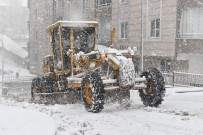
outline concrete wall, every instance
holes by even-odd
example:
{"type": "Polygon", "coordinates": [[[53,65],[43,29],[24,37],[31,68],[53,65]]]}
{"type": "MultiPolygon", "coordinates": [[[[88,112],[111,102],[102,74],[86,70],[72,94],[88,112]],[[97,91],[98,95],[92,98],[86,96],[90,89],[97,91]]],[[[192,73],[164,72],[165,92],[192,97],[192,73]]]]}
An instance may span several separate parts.
{"type": "Polygon", "coordinates": [[[174,57],[175,55],[175,48],[176,28],[176,13],[177,1],[175,0],[170,0],[170,2],[167,0],[147,0],[145,4],[144,13],[145,17],[144,18],[144,52],[145,50],[144,55],[147,56],[170,57],[174,57]],[[160,18],[160,37],[158,38],[154,38],[150,36],[151,24],[151,20],[156,18],[160,18]]]}
{"type": "MultiPolygon", "coordinates": [[[[122,22],[126,22],[124,21],[128,22],[129,30],[130,31],[131,31],[130,28],[131,30],[130,21],[130,1],[126,3],[121,3],[120,0],[112,0],[112,27],[116,29],[116,37],[115,48],[119,49],[124,48],[128,48],[126,47],[130,46],[130,42],[129,38],[127,39],[121,39],[120,36],[120,23],[122,22]]],[[[131,34],[132,33],[129,33],[129,37],[131,34]]]]}
{"type": "Polygon", "coordinates": [[[61,10],[62,10],[61,14],[57,14],[56,11],[56,1],[54,0],[29,0],[29,8],[30,12],[29,17],[29,41],[28,46],[29,56],[30,66],[29,64],[30,70],[30,72],[36,74],[42,74],[42,61],[44,57],[45,56],[51,54],[51,50],[50,39],[46,31],[47,27],[56,22],[60,20],[92,20],[92,18],[94,18],[95,9],[91,8],[95,6],[95,2],[91,0],[89,1],[89,5],[88,13],[90,13],[86,16],[84,16],[82,8],[83,1],[82,3],[81,0],[62,0],[61,10]]]}
{"type": "Polygon", "coordinates": [[[98,3],[95,3],[95,18],[97,22],[98,20],[99,24],[99,44],[107,46],[109,46],[111,42],[111,29],[112,31],[111,27],[112,13],[112,3],[109,3],[103,6],[99,6],[98,3]]]}
{"type": "Polygon", "coordinates": [[[203,73],[203,61],[202,63],[203,55],[203,37],[201,38],[187,37],[181,37],[179,36],[180,24],[181,14],[181,10],[185,8],[203,8],[203,5],[200,3],[203,3],[203,0],[194,1],[182,0],[178,0],[177,13],[177,29],[176,34],[177,32],[176,47],[176,52],[177,60],[187,60],[189,65],[187,71],[187,72],[196,73],[203,73]]]}
{"type": "MultiPolygon", "coordinates": [[[[160,68],[160,61],[164,59],[174,59],[175,55],[175,44],[176,34],[177,4],[177,0],[147,0],[143,2],[143,36],[144,44],[145,68],[150,67],[155,67],[160,68]],[[160,18],[160,38],[152,38],[150,34],[151,26],[151,20],[160,18]]],[[[122,3],[118,0],[112,0],[112,27],[115,27],[117,31],[116,40],[116,48],[121,49],[119,48],[134,47],[138,47],[138,54],[140,53],[141,37],[141,0],[128,0],[128,3],[122,3]],[[122,21],[127,21],[129,25],[129,35],[127,39],[120,39],[120,22],[124,22],[122,21]]]]}
{"type": "Polygon", "coordinates": [[[29,27],[29,47],[30,65],[30,72],[33,73],[38,74],[42,73],[42,63],[43,57],[51,53],[50,38],[49,38],[47,33],[46,30],[47,27],[52,24],[53,20],[53,4],[52,0],[29,0],[29,2],[30,8],[29,6],[30,12],[29,19],[30,24],[29,27]]]}

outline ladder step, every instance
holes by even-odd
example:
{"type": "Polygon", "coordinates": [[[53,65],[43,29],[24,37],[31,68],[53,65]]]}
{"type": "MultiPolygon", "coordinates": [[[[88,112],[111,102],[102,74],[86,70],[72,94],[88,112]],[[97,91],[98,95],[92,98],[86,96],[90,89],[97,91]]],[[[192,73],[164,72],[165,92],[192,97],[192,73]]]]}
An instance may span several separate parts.
{"type": "Polygon", "coordinates": [[[144,84],[139,84],[141,85],[134,85],[133,89],[137,90],[140,89],[146,88],[148,87],[144,84]]]}
{"type": "Polygon", "coordinates": [[[117,79],[107,79],[102,81],[104,82],[102,83],[106,84],[110,84],[117,83],[117,79]]]}
{"type": "Polygon", "coordinates": [[[105,87],[104,90],[109,91],[115,90],[119,90],[121,88],[118,86],[107,86],[109,87],[105,87]]]}

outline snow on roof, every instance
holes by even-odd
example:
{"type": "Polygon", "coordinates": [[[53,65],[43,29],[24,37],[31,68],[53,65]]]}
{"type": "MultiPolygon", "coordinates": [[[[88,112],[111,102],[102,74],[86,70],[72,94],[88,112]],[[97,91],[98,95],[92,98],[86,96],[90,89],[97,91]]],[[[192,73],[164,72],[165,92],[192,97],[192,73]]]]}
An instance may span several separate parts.
{"type": "Polygon", "coordinates": [[[99,23],[96,21],[70,21],[62,20],[64,21],[59,21],[57,22],[64,23],[99,23]]]}
{"type": "Polygon", "coordinates": [[[22,48],[16,43],[11,39],[5,35],[1,36],[3,35],[0,35],[0,41],[1,39],[0,43],[0,47],[2,47],[2,41],[3,39],[4,47],[5,49],[21,57],[22,58],[24,58],[28,56],[28,52],[22,48]]]}
{"type": "Polygon", "coordinates": [[[90,26],[95,27],[95,24],[98,25],[98,22],[96,21],[59,21],[51,25],[47,28],[49,32],[54,28],[55,28],[61,25],[61,26],[68,27],[79,27],[77,26],[85,27],[89,26],[90,28],[90,26]]]}

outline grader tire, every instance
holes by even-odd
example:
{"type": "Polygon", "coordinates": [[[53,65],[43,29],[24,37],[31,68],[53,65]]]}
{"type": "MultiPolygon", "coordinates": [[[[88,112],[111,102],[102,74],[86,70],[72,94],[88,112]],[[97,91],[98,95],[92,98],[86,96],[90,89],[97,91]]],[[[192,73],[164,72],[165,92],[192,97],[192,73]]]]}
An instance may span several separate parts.
{"type": "Polygon", "coordinates": [[[147,88],[145,89],[140,89],[139,91],[139,95],[141,99],[141,100],[145,106],[156,107],[158,107],[162,102],[165,95],[165,90],[166,92],[164,79],[162,75],[158,70],[154,68],[151,68],[141,74],[141,77],[145,76],[147,80],[146,84],[147,86],[147,88]]]}
{"type": "Polygon", "coordinates": [[[35,100],[35,93],[40,93],[41,91],[41,78],[37,77],[32,80],[31,89],[31,100],[35,100]]]}
{"type": "Polygon", "coordinates": [[[104,102],[104,86],[102,80],[100,76],[97,72],[93,72],[93,73],[88,74],[83,78],[81,87],[82,95],[82,99],[84,104],[87,111],[91,112],[96,113],[100,112],[103,108],[104,102]]]}
{"type": "Polygon", "coordinates": [[[45,80],[45,85],[46,93],[52,93],[53,91],[53,81],[50,77],[46,77],[45,80]]]}

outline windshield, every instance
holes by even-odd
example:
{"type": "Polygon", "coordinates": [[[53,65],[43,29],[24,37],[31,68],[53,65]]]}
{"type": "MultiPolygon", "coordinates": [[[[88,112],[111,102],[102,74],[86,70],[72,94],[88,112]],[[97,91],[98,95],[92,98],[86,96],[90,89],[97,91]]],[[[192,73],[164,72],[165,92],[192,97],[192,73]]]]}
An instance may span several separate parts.
{"type": "Polygon", "coordinates": [[[84,27],[79,27],[81,28],[76,28],[74,31],[74,41],[75,49],[76,53],[81,51],[85,53],[89,53],[90,52],[94,49],[95,39],[95,28],[93,27],[86,28],[84,27]]]}
{"type": "Polygon", "coordinates": [[[56,65],[57,69],[62,69],[62,62],[60,52],[60,46],[59,37],[59,33],[58,29],[55,29],[53,33],[52,39],[52,43],[54,52],[54,58],[56,62],[56,65]]]}
{"type": "Polygon", "coordinates": [[[64,68],[66,69],[70,69],[71,65],[71,63],[70,59],[67,55],[67,53],[70,48],[70,28],[64,27],[62,27],[62,42],[63,50],[64,64],[64,68]]]}
{"type": "MultiPolygon", "coordinates": [[[[80,27],[78,28],[73,28],[74,34],[74,47],[75,53],[77,53],[81,51],[85,53],[89,53],[90,52],[94,49],[95,39],[95,28],[93,27],[84,28],[86,27],[80,27]]],[[[71,65],[70,59],[67,55],[67,53],[70,48],[70,27],[62,27],[62,44],[63,50],[64,64],[64,68],[66,69],[70,69],[71,65]]]]}

